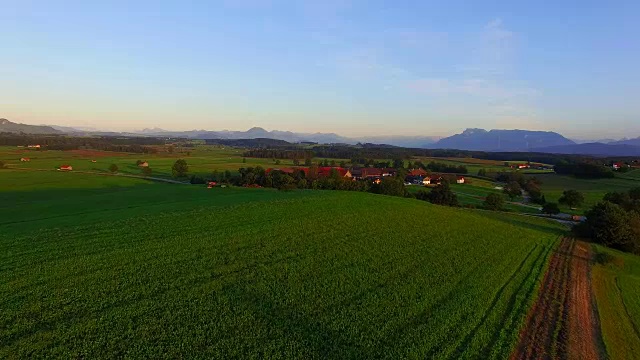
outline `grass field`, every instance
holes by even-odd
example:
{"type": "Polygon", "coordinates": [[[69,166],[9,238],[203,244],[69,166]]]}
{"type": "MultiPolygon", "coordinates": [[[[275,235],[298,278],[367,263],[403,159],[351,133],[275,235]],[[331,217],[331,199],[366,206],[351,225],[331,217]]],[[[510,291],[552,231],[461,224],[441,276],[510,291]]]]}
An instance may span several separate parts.
{"type": "MultiPolygon", "coordinates": [[[[528,162],[526,161],[500,161],[470,158],[440,157],[415,157],[414,160],[419,160],[426,164],[430,162],[444,163],[450,165],[460,166],[461,165],[466,167],[469,174],[476,175],[481,168],[489,172],[496,172],[513,171],[509,167],[505,166],[505,163],[514,164],[520,164],[528,162]]],[[[527,170],[521,170],[522,173],[529,174],[543,174],[553,172],[549,170],[525,169],[527,170]]]]}
{"type": "Polygon", "coordinates": [[[572,210],[566,207],[561,206],[562,212],[571,213],[582,214],[602,199],[607,192],[622,191],[627,191],[632,188],[640,186],[640,182],[621,178],[603,179],[581,179],[569,176],[565,176],[554,174],[542,174],[534,176],[543,181],[542,190],[548,202],[557,202],[562,195],[563,191],[571,189],[576,190],[584,194],[585,198],[585,203],[576,210],[572,210]]]}
{"type": "MultiPolygon", "coordinates": [[[[10,168],[45,169],[49,170],[58,168],[63,164],[69,164],[77,171],[108,172],[110,164],[117,164],[120,173],[140,175],[142,170],[135,164],[137,160],[147,161],[153,172],[153,176],[164,177],[171,177],[171,168],[177,159],[185,159],[189,166],[190,174],[210,175],[214,170],[222,171],[229,170],[235,173],[239,168],[259,165],[266,168],[275,166],[273,159],[266,159],[246,158],[243,163],[242,149],[231,148],[227,147],[223,148],[211,146],[198,146],[173,153],[162,152],[155,154],[137,154],[82,150],[72,151],[31,151],[23,149],[0,147],[0,161],[4,161],[10,168]],[[29,157],[31,162],[20,162],[20,157],[29,157]]],[[[280,160],[282,166],[292,166],[292,160],[280,160]]]]}
{"type": "Polygon", "coordinates": [[[280,192],[267,189],[209,189],[199,186],[150,183],[140,180],[71,173],[44,173],[40,181],[26,178],[24,172],[0,171],[0,184],[21,184],[19,188],[0,186],[0,339],[0,358],[48,357],[208,357],[367,358],[442,358],[463,357],[506,358],[512,349],[524,317],[534,297],[550,252],[563,229],[554,223],[519,216],[435,206],[421,201],[362,193],[307,191],[280,192]]]}
{"type": "Polygon", "coordinates": [[[608,356],[611,360],[624,359],[640,359],[640,257],[597,246],[596,248],[601,258],[607,259],[602,263],[594,266],[592,273],[593,282],[601,323],[603,337],[608,356]]]}

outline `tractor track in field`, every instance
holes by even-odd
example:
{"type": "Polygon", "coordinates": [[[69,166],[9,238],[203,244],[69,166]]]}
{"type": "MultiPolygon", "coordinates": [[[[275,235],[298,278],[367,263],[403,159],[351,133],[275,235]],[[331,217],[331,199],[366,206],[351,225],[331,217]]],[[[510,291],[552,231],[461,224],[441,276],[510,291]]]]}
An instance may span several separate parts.
{"type": "Polygon", "coordinates": [[[595,360],[604,359],[600,328],[590,280],[590,270],[592,255],[590,244],[565,237],[557,249],[551,256],[549,267],[541,284],[538,298],[531,308],[519,337],[519,343],[511,356],[511,360],[532,359],[574,359],[595,360]]]}

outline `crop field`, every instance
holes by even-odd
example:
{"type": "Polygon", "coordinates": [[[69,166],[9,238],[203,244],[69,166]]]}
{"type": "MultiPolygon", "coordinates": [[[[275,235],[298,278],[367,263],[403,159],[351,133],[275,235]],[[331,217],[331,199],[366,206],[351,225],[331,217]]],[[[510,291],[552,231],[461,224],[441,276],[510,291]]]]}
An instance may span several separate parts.
{"type": "Polygon", "coordinates": [[[0,186],[0,339],[0,358],[51,357],[123,357],[172,358],[196,355],[209,358],[250,357],[328,358],[444,358],[461,357],[505,358],[511,353],[553,248],[564,229],[555,223],[520,216],[442,207],[415,200],[360,193],[309,191],[280,192],[267,189],[209,189],[199,186],[151,183],[135,179],[111,178],[88,174],[42,173],[42,185],[24,178],[25,171],[1,171],[0,183],[7,184],[9,180],[25,182],[21,190],[0,186]]]}
{"type": "Polygon", "coordinates": [[[640,359],[640,257],[601,247],[597,247],[601,260],[600,264],[594,266],[592,273],[593,283],[601,324],[603,338],[609,358],[613,360],[622,359],[640,359]]]}

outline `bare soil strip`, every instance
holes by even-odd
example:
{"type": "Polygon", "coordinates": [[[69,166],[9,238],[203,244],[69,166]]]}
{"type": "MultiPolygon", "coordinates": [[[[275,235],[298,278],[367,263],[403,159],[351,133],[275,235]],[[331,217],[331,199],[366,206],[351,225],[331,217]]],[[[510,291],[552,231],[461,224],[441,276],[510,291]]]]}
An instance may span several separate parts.
{"type": "Polygon", "coordinates": [[[590,244],[565,238],[551,257],[549,266],[541,285],[539,296],[529,313],[520,337],[519,343],[510,359],[572,359],[595,360],[603,358],[600,348],[601,341],[598,322],[590,280],[590,261],[592,257],[590,244]]]}

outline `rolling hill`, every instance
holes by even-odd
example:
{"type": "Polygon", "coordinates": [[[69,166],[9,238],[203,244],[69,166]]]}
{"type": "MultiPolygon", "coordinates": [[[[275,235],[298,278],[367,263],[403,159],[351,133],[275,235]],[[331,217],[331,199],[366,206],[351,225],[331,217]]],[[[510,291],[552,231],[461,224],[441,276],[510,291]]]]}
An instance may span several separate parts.
{"type": "Polygon", "coordinates": [[[230,358],[330,358],[507,358],[511,352],[561,228],[542,220],[510,215],[440,207],[416,200],[361,193],[310,191],[279,192],[266,189],[211,189],[189,185],[147,184],[140,180],[119,179],[119,186],[102,186],[102,177],[95,177],[96,188],[87,187],[90,175],[54,172],[30,177],[31,173],[9,171],[7,177],[18,176],[23,182],[36,181],[31,191],[8,192],[0,190],[0,202],[13,204],[11,208],[0,207],[0,279],[0,297],[9,311],[0,312],[0,357],[87,357],[181,358],[185,357],[230,358]]]}
{"type": "Polygon", "coordinates": [[[4,132],[11,133],[39,134],[61,134],[62,132],[57,130],[50,126],[44,126],[21,124],[12,122],[6,119],[0,119],[0,133],[4,132]]]}

